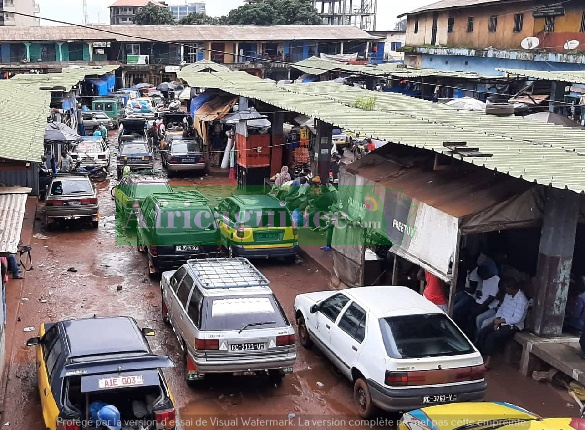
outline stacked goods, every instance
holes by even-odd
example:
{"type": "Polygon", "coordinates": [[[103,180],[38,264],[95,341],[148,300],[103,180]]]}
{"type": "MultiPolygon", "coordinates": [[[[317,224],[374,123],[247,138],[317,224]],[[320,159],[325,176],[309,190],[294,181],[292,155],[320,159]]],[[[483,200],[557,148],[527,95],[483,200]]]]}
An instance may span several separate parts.
{"type": "Polygon", "coordinates": [[[301,147],[297,147],[294,151],[294,162],[297,164],[301,164],[308,163],[310,158],[309,153],[308,147],[304,146],[299,146],[301,147]]]}

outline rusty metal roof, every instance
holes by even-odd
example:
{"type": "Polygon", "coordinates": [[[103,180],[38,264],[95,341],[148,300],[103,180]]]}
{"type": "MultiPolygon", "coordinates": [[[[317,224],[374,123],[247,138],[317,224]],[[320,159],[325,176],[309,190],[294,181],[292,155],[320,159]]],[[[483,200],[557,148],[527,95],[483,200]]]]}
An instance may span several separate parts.
{"type": "Polygon", "coordinates": [[[545,71],[499,68],[497,70],[512,76],[519,76],[532,79],[573,83],[578,84],[585,84],[585,71],[545,71]]]}
{"type": "MultiPolygon", "coordinates": [[[[407,15],[420,13],[428,11],[434,11],[439,10],[477,6],[489,4],[500,3],[504,1],[510,2],[510,0],[442,0],[437,2],[424,6],[398,16],[399,18],[407,15]]],[[[518,1],[526,1],[524,0],[515,0],[518,1]]]]}
{"type": "Polygon", "coordinates": [[[33,189],[21,189],[20,192],[13,192],[17,190],[6,189],[6,194],[0,187],[0,255],[16,254],[20,240],[21,233],[25,212],[25,208],[28,194],[33,189]]]}
{"type": "Polygon", "coordinates": [[[3,42],[66,41],[103,41],[136,42],[146,39],[164,42],[220,42],[224,41],[245,42],[312,40],[346,41],[365,40],[376,40],[379,39],[354,26],[302,25],[248,26],[206,25],[121,25],[107,26],[103,25],[90,28],[83,28],[71,26],[8,27],[0,27],[0,38],[3,42]]]}

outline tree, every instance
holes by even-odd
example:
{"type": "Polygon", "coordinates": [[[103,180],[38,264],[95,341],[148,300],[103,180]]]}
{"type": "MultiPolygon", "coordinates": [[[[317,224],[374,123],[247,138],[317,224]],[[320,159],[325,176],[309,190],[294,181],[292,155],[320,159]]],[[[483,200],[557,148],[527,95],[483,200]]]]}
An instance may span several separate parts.
{"type": "Polygon", "coordinates": [[[136,14],[134,19],[134,23],[140,25],[175,25],[176,23],[172,14],[170,10],[163,6],[149,2],[146,6],[142,7],[142,9],[136,14]]]}
{"type": "Polygon", "coordinates": [[[322,20],[313,6],[312,0],[266,0],[262,2],[247,4],[231,11],[222,21],[228,25],[317,25],[322,24],[322,20]]]}
{"type": "Polygon", "coordinates": [[[215,25],[219,24],[219,18],[207,16],[208,15],[197,13],[191,13],[180,20],[179,23],[181,25],[215,25]]]}

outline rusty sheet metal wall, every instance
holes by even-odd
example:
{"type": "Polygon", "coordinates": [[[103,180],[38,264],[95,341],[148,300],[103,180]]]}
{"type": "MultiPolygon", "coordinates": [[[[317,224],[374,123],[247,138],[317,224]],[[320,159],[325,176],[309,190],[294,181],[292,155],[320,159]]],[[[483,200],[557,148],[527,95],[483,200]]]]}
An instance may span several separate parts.
{"type": "Polygon", "coordinates": [[[32,188],[31,195],[39,195],[39,190],[38,163],[31,163],[31,167],[24,169],[4,169],[0,170],[0,182],[6,186],[19,186],[32,188]]]}
{"type": "Polygon", "coordinates": [[[5,255],[11,253],[16,253],[21,234],[22,226],[25,213],[27,194],[4,194],[0,196],[0,255],[5,255]]]}

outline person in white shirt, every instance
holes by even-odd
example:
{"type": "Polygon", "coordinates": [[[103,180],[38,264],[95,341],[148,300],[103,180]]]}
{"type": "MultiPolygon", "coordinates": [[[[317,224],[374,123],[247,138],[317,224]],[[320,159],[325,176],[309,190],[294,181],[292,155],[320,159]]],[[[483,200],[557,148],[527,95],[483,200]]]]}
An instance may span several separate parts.
{"type": "Polygon", "coordinates": [[[486,368],[489,368],[492,356],[496,353],[503,349],[507,341],[524,328],[524,321],[528,312],[529,302],[527,298],[515,281],[511,279],[506,279],[504,283],[506,294],[492,324],[485,327],[480,331],[476,344],[477,347],[484,357],[486,368]]]}

